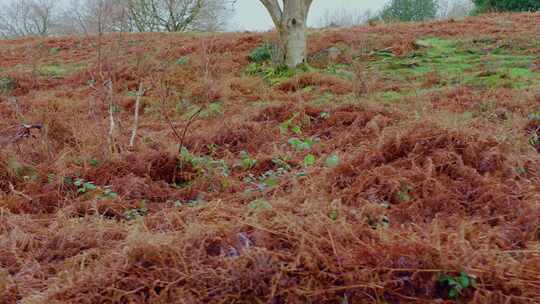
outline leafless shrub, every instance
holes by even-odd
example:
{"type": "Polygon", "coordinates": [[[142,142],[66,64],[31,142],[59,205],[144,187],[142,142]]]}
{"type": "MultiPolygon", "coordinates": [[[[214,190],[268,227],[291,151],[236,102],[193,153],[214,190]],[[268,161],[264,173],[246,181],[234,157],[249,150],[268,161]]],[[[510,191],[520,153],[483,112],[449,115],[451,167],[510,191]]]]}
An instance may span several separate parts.
{"type": "Polygon", "coordinates": [[[368,21],[372,16],[372,12],[368,10],[367,11],[359,10],[354,10],[343,8],[336,10],[327,10],[317,23],[318,27],[345,27],[356,26],[364,23],[368,21]]]}
{"type": "Polygon", "coordinates": [[[46,36],[51,34],[56,21],[55,17],[56,2],[51,0],[9,0],[2,6],[0,6],[0,38],[9,38],[27,36],[46,36]]]}
{"type": "Polygon", "coordinates": [[[438,0],[438,7],[439,11],[438,14],[438,18],[443,19],[458,18],[468,16],[474,8],[474,3],[470,0],[438,0]]]}

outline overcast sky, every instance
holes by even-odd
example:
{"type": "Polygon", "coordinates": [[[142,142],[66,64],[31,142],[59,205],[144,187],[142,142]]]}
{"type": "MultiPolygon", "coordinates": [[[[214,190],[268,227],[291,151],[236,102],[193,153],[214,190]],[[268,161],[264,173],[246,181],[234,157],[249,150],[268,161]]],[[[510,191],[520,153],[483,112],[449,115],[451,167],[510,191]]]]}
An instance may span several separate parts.
{"type": "MultiPolygon", "coordinates": [[[[314,0],[312,7],[309,14],[308,26],[319,26],[323,17],[328,14],[332,15],[338,12],[345,12],[349,15],[360,15],[367,10],[376,11],[382,7],[388,1],[384,0],[314,0]]],[[[228,25],[228,30],[239,31],[247,30],[256,31],[266,31],[273,27],[272,21],[266,10],[259,0],[237,0],[235,7],[235,11],[228,25]]],[[[56,0],[61,7],[69,0],[56,0]]],[[[5,4],[13,0],[0,0],[0,4],[5,4]]]]}
{"type": "MultiPolygon", "coordinates": [[[[262,31],[270,29],[273,25],[270,17],[264,7],[259,0],[238,0],[235,9],[235,14],[229,25],[231,30],[253,30],[262,31]]],[[[375,11],[381,8],[386,1],[382,0],[314,0],[309,16],[308,25],[313,26],[317,26],[320,22],[327,12],[343,11],[344,9],[348,12],[353,13],[360,12],[368,10],[375,11]]]]}

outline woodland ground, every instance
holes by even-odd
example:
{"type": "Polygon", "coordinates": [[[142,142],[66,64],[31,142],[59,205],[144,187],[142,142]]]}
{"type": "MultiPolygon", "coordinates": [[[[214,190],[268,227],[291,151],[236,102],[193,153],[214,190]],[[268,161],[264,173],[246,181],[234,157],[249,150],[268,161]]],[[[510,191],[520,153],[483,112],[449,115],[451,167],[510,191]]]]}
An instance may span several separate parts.
{"type": "Polygon", "coordinates": [[[311,31],[309,42],[310,65],[293,71],[273,69],[268,62],[253,63],[249,58],[251,52],[273,38],[272,34],[114,34],[96,37],[0,40],[0,136],[9,137],[9,127],[22,123],[43,123],[42,132],[0,150],[0,303],[538,303],[540,295],[540,14],[499,14],[449,21],[369,26],[311,31]],[[129,147],[136,96],[141,83],[143,88],[140,121],[135,146],[129,147]],[[116,120],[114,141],[109,139],[110,112],[116,120]],[[327,56],[331,47],[341,50],[335,56],[327,56]]]}

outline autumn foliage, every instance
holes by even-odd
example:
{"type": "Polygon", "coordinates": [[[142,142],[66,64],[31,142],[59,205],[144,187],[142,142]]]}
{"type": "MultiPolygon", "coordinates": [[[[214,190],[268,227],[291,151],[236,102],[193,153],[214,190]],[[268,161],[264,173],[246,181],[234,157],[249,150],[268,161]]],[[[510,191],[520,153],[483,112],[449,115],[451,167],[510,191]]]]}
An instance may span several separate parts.
{"type": "Polygon", "coordinates": [[[276,35],[271,33],[181,34],[113,34],[97,37],[0,40],[0,131],[21,123],[43,123],[42,131],[0,150],[0,303],[425,303],[458,301],[472,303],[536,303],[540,302],[540,138],[539,13],[485,15],[461,20],[370,26],[314,31],[310,34],[309,55],[320,64],[284,76],[264,65],[255,73],[247,73],[250,52],[276,35]],[[436,35],[441,48],[451,39],[484,56],[473,67],[463,64],[466,76],[450,80],[444,69],[423,73],[420,56],[436,56],[416,41],[436,35]],[[491,52],[511,52],[523,60],[518,67],[494,66],[491,52]],[[138,88],[141,83],[145,90],[140,99],[140,123],[134,147],[129,146],[138,88]],[[114,150],[108,141],[110,109],[118,119],[114,150]],[[333,59],[323,58],[326,50],[336,45],[341,53],[333,59]]]}

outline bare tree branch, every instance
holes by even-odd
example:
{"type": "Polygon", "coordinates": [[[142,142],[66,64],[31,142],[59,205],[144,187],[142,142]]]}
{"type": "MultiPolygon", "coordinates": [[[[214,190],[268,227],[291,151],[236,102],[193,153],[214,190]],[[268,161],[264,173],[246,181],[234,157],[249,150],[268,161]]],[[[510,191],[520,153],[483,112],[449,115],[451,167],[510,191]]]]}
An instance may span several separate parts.
{"type": "Polygon", "coordinates": [[[282,19],[283,12],[277,0],[260,0],[264,6],[265,6],[269,13],[274,23],[277,28],[281,27],[282,19]]]}

